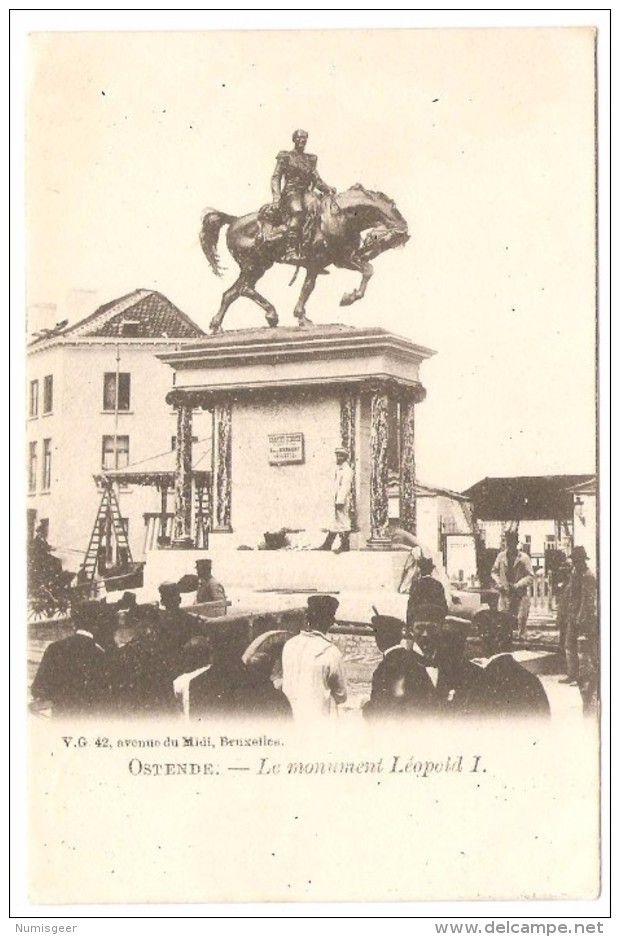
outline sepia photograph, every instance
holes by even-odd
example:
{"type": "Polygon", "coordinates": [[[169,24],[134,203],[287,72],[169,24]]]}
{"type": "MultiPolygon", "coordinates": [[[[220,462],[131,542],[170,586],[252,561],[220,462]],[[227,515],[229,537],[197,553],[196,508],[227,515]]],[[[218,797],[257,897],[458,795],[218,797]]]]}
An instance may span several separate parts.
{"type": "Polygon", "coordinates": [[[33,907],[261,902],[592,902],[601,896],[600,720],[607,642],[600,611],[600,484],[597,424],[596,27],[149,31],[136,31],[34,31],[25,38],[26,359],[26,698],[12,702],[24,710],[28,764],[28,898],[33,907]]]}

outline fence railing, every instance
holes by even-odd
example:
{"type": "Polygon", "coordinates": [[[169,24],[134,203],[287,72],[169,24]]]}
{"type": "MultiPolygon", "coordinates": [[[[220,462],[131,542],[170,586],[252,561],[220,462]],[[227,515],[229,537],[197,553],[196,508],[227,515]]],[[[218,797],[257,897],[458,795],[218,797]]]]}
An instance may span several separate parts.
{"type": "Polygon", "coordinates": [[[555,607],[555,600],[553,587],[552,574],[548,573],[543,575],[535,575],[528,588],[532,607],[552,611],[555,607]]]}

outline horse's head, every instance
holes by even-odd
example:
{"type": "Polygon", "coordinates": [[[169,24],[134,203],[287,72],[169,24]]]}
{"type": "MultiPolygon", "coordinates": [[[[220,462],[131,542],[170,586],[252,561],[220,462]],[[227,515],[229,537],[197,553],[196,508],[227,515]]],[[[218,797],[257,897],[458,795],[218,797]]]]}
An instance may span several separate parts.
{"type": "Polygon", "coordinates": [[[373,259],[386,250],[402,246],[410,239],[405,226],[405,230],[394,228],[373,228],[364,235],[362,244],[357,254],[360,258],[368,261],[373,259]]]}
{"type": "Polygon", "coordinates": [[[338,195],[338,204],[351,221],[355,221],[359,232],[367,231],[364,242],[369,248],[372,241],[379,249],[373,256],[390,247],[400,247],[410,239],[407,223],[396,206],[394,200],[382,192],[374,192],[366,188],[358,182],[350,188],[338,195]]]}
{"type": "Polygon", "coordinates": [[[349,219],[354,220],[359,232],[363,237],[362,244],[356,253],[365,260],[371,260],[386,250],[404,245],[409,239],[407,223],[392,199],[383,193],[366,189],[358,183],[338,196],[338,203],[349,219]]]}

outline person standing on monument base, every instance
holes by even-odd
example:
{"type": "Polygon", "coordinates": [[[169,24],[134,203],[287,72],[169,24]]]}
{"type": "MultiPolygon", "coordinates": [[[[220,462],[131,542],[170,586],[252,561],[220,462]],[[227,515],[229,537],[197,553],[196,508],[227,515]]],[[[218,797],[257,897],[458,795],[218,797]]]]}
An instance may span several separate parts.
{"type": "Polygon", "coordinates": [[[518,550],[518,531],[509,529],[505,534],[506,548],[499,553],[492,570],[492,576],[499,589],[498,611],[508,613],[518,624],[518,636],[521,640],[525,637],[530,605],[528,586],[533,580],[533,571],[530,558],[525,552],[518,550]]]}
{"type": "Polygon", "coordinates": [[[353,470],[349,462],[349,451],[343,447],[337,447],[335,451],[336,457],[336,464],[334,504],[334,520],[333,525],[320,549],[325,550],[331,550],[337,536],[341,537],[339,546],[334,552],[338,553],[350,550],[351,517],[353,474],[353,470]]]}
{"type": "Polygon", "coordinates": [[[311,595],[307,601],[307,618],[308,630],[301,632],[284,644],[282,655],[283,680],[282,689],[290,702],[295,720],[309,723],[322,721],[337,717],[337,707],[347,700],[347,688],[341,652],[325,635],[335,622],[335,613],[339,603],[337,599],[328,595],[311,595]]]}

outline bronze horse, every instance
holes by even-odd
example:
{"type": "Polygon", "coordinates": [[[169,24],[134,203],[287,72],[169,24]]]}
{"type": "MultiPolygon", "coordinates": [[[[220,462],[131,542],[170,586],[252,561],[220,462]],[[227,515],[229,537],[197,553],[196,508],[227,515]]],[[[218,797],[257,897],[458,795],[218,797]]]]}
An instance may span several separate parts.
{"type": "MultiPolygon", "coordinates": [[[[306,314],[306,303],[315,286],[316,278],[325,266],[331,265],[360,272],[362,276],[359,287],[343,295],[340,305],[348,305],[362,298],[374,270],[370,261],[386,250],[405,244],[409,237],[406,222],[392,200],[382,193],[367,190],[359,183],[344,192],[317,200],[305,223],[304,256],[296,264],[306,268],[306,275],[294,312],[300,326],[312,325],[306,314]]],[[[223,319],[230,305],[241,296],[251,299],[265,310],[267,323],[274,328],[278,323],[278,315],[273,305],[255,289],[256,283],[274,263],[283,262],[284,245],[282,235],[283,229],[270,208],[239,217],[208,208],[203,216],[200,238],[202,249],[214,273],[221,276],[217,245],[220,229],[226,224],[230,224],[226,240],[228,249],[240,268],[240,275],[233,285],[224,292],[219,310],[209,324],[213,333],[221,332],[223,319]]]]}

